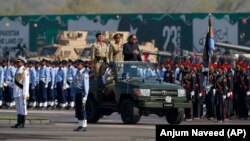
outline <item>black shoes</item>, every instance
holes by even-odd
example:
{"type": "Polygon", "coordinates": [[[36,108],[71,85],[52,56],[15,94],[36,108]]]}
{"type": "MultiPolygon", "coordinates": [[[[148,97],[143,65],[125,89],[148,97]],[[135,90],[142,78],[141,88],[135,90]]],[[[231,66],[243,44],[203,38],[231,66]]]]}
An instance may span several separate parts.
{"type": "Polygon", "coordinates": [[[85,127],[80,126],[75,129],[72,131],[87,131],[87,128],[85,127]]]}
{"type": "Polygon", "coordinates": [[[11,128],[25,128],[25,120],[26,116],[24,115],[17,115],[17,125],[16,123],[13,127],[12,125],[11,128]]]}

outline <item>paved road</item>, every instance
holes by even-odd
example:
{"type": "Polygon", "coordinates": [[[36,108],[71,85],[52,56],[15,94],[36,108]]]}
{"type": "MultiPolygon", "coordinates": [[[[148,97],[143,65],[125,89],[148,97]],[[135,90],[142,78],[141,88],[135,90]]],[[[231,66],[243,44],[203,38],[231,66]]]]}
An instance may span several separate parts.
{"type": "MultiPolygon", "coordinates": [[[[43,124],[27,125],[25,129],[10,129],[8,122],[0,122],[0,141],[6,141],[26,140],[39,141],[45,140],[47,141],[51,140],[55,141],[64,140],[72,140],[91,141],[95,141],[99,140],[104,141],[125,141],[129,140],[136,141],[148,141],[155,140],[155,124],[167,124],[164,117],[161,118],[154,115],[147,117],[143,117],[138,124],[134,125],[124,125],[121,120],[119,114],[112,114],[111,116],[102,118],[97,124],[89,124],[88,127],[87,132],[73,132],[72,130],[77,126],[77,122],[74,116],[74,111],[29,111],[29,115],[48,118],[54,121],[54,124],[47,125],[43,124]]],[[[222,123],[218,123],[214,121],[209,121],[205,119],[195,120],[188,122],[182,122],[183,125],[198,124],[246,124],[250,125],[250,120],[236,120],[236,119],[222,123]]],[[[6,116],[15,115],[15,112],[12,110],[0,110],[0,116],[6,116]]]]}

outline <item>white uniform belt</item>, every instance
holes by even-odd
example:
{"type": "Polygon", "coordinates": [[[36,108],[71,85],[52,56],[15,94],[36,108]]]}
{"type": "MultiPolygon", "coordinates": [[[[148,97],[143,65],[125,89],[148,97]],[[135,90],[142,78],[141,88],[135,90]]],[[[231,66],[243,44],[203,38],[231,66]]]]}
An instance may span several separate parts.
{"type": "Polygon", "coordinates": [[[45,81],[45,76],[44,78],[40,78],[40,81],[45,81]]]}

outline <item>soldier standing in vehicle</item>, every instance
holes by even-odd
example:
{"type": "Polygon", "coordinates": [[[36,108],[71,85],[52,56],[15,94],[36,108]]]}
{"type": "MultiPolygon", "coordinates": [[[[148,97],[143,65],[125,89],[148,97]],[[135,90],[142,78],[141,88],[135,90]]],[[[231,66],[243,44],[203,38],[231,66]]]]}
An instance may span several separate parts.
{"type": "MultiPolygon", "coordinates": [[[[94,65],[95,77],[99,78],[99,72],[104,72],[105,70],[105,63],[109,63],[109,57],[108,59],[109,53],[109,46],[104,42],[103,41],[103,37],[101,33],[97,33],[96,36],[96,44],[95,42],[92,46],[92,60],[94,61],[94,65]]],[[[100,76],[102,75],[101,73],[100,76]]]]}
{"type": "Polygon", "coordinates": [[[25,65],[23,64],[27,63],[27,60],[24,58],[20,56],[19,56],[16,61],[18,68],[15,75],[15,80],[13,84],[13,92],[16,105],[17,117],[17,124],[13,126],[10,127],[15,128],[24,128],[25,126],[25,120],[27,113],[27,100],[29,96],[29,75],[29,70],[23,66],[25,65]]]}
{"type": "Polygon", "coordinates": [[[135,35],[133,34],[128,37],[128,42],[123,45],[123,49],[124,61],[142,61],[142,60],[138,44],[137,43],[137,39],[135,35]]]}
{"type": "Polygon", "coordinates": [[[123,47],[121,41],[121,36],[118,32],[117,34],[115,34],[113,38],[115,41],[115,43],[112,43],[110,46],[110,50],[109,54],[110,62],[117,61],[123,61],[123,47]]]}
{"type": "Polygon", "coordinates": [[[87,100],[89,91],[89,69],[88,69],[84,67],[84,62],[81,60],[79,60],[75,63],[77,63],[77,71],[75,76],[73,80],[73,91],[75,95],[75,105],[76,103],[75,111],[76,117],[78,120],[78,127],[73,131],[86,131],[87,125],[86,105],[87,100]]]}

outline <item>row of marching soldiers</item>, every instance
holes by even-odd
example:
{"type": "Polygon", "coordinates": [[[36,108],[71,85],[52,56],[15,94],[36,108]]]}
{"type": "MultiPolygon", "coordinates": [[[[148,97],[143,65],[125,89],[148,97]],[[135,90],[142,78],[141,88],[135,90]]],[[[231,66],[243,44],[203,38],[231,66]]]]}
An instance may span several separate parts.
{"type": "MultiPolygon", "coordinates": [[[[29,68],[30,80],[30,88],[29,86],[30,96],[28,102],[28,108],[53,109],[53,108],[70,109],[74,108],[75,104],[74,101],[75,97],[72,91],[73,78],[76,74],[77,70],[73,61],[69,60],[58,61],[52,62],[48,60],[44,59],[40,62],[34,61],[28,61],[27,66],[25,67],[29,68]]],[[[1,61],[0,64],[0,108],[15,108],[15,103],[13,97],[13,89],[10,84],[14,82],[14,78],[16,70],[17,70],[15,66],[13,61],[1,61]]],[[[85,67],[89,67],[87,62],[85,67]]]]}
{"type": "Polygon", "coordinates": [[[248,119],[248,115],[250,108],[250,71],[249,67],[250,59],[240,56],[237,61],[229,57],[220,57],[212,56],[209,69],[204,69],[201,57],[186,57],[180,61],[167,61],[166,65],[164,64],[159,65],[158,71],[160,75],[165,82],[171,83],[175,83],[181,85],[185,88],[187,101],[192,102],[192,107],[185,110],[185,119],[188,121],[194,119],[200,119],[201,117],[206,116],[210,120],[215,119],[219,122],[222,122],[226,120],[230,120],[234,116],[240,119],[248,119]],[[205,115],[202,113],[206,113],[205,115]],[[202,110],[207,109],[204,111],[202,110]]]}

